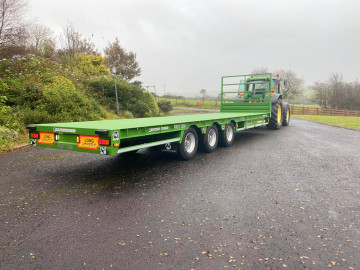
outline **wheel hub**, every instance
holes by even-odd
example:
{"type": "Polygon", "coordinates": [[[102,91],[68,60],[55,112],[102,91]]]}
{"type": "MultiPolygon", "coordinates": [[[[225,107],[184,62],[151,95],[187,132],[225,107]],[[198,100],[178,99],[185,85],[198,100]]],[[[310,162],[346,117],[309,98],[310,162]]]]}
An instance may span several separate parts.
{"type": "Polygon", "coordinates": [[[228,141],[231,141],[233,138],[233,134],[234,136],[233,131],[233,129],[229,124],[226,129],[226,137],[228,141]]]}
{"type": "Polygon", "coordinates": [[[185,151],[189,153],[192,153],[194,151],[195,147],[195,138],[194,134],[190,133],[188,133],[185,138],[185,143],[184,141],[185,147],[185,151]]]}
{"type": "Polygon", "coordinates": [[[214,129],[212,127],[208,133],[208,142],[210,146],[214,146],[216,142],[216,133],[214,129]]]}

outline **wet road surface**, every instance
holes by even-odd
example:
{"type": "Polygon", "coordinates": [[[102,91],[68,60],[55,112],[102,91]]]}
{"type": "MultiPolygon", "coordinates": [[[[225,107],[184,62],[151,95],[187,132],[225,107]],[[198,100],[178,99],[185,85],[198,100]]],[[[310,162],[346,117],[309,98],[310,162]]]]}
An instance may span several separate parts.
{"type": "Polygon", "coordinates": [[[237,134],[235,144],[229,148],[219,148],[211,154],[199,153],[190,161],[179,161],[173,153],[160,153],[148,150],[133,155],[111,157],[43,148],[29,148],[0,156],[0,269],[329,269],[360,269],[360,132],[310,122],[293,118],[291,125],[274,132],[259,128],[237,134]]]}

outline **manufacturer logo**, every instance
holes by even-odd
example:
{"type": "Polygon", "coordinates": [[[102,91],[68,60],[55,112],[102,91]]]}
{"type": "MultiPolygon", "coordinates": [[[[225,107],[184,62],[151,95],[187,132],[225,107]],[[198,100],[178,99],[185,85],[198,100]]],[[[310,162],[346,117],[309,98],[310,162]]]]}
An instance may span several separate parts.
{"type": "Polygon", "coordinates": [[[76,129],[72,129],[60,128],[54,128],[54,132],[63,132],[76,133],[76,129]]]}
{"type": "Polygon", "coordinates": [[[149,128],[149,132],[160,131],[160,127],[155,127],[157,128],[149,128]]]}

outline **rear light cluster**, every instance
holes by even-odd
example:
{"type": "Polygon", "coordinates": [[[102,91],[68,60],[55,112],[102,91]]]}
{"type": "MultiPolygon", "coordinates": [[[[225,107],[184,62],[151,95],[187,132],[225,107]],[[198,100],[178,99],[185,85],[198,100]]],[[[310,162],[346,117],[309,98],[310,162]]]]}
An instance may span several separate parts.
{"type": "Polygon", "coordinates": [[[98,141],[99,145],[110,145],[110,140],[106,139],[99,139],[98,141]]]}
{"type": "MultiPolygon", "coordinates": [[[[46,139],[45,142],[42,141],[45,136],[44,136],[45,134],[49,136],[49,135],[51,136],[52,134],[53,138],[52,141],[58,141],[59,139],[59,135],[54,133],[42,132],[38,132],[40,133],[31,133],[30,136],[33,139],[37,139],[39,143],[46,143],[46,139]]],[[[99,145],[109,146],[111,142],[109,139],[99,139],[99,137],[92,136],[88,136],[88,137],[92,137],[96,139],[97,139],[98,146],[99,145]]],[[[80,136],[77,136],[77,143],[80,143],[80,136]]],[[[119,145],[117,142],[113,145],[116,147],[120,146],[119,145]]]]}

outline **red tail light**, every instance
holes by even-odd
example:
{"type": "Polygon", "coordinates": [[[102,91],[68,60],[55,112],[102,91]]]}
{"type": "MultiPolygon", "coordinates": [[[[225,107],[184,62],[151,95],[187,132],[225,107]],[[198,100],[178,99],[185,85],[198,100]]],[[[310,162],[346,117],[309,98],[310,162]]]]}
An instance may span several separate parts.
{"type": "Polygon", "coordinates": [[[104,139],[99,139],[98,141],[99,145],[110,145],[110,140],[104,139]]]}
{"type": "Polygon", "coordinates": [[[32,133],[31,136],[32,138],[37,139],[39,138],[39,134],[37,133],[32,133]]]}

